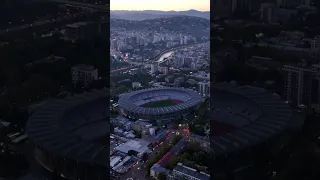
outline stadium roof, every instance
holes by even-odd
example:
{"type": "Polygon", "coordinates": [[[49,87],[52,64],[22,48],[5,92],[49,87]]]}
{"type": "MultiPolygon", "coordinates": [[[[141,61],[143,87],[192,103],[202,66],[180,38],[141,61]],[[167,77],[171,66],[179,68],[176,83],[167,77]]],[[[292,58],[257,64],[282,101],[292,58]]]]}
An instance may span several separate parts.
{"type": "MultiPolygon", "coordinates": [[[[96,164],[105,167],[109,166],[108,161],[110,148],[104,144],[92,141],[91,139],[100,134],[96,134],[91,126],[85,129],[86,126],[97,122],[98,120],[102,121],[109,117],[108,115],[109,103],[108,99],[109,95],[109,91],[106,89],[101,90],[97,90],[77,95],[61,100],[53,100],[37,111],[30,117],[26,127],[27,133],[30,139],[39,147],[49,152],[52,152],[62,157],[68,158],[76,161],[91,164],[96,164]],[[84,133],[84,132],[89,133],[88,137],[79,134],[84,133]],[[76,115],[77,113],[78,117],[72,118],[72,115],[76,115]]],[[[105,129],[107,135],[109,128],[105,129]]],[[[97,132],[101,134],[101,129],[97,132]]],[[[105,124],[102,126],[106,127],[105,124]]]]}
{"type": "Polygon", "coordinates": [[[201,103],[202,99],[201,95],[195,91],[194,91],[190,89],[178,88],[168,87],[165,87],[161,88],[157,88],[145,89],[124,94],[121,95],[119,100],[118,103],[120,108],[133,112],[140,114],[151,115],[157,115],[173,113],[184,109],[190,108],[197,105],[201,103]],[[169,95],[172,93],[179,93],[187,95],[190,98],[182,103],[172,106],[161,107],[153,108],[142,107],[138,105],[135,104],[135,100],[132,99],[135,98],[141,95],[142,97],[144,93],[153,93],[154,96],[158,92],[165,93],[165,91],[169,95]]]}
{"type": "MultiPolygon", "coordinates": [[[[269,93],[264,89],[248,86],[238,86],[233,83],[218,83],[213,85],[215,93],[212,93],[212,105],[217,109],[223,106],[227,109],[229,114],[241,114],[243,111],[243,116],[248,116],[249,121],[241,125],[237,124],[232,124],[232,122],[227,122],[237,127],[233,130],[216,136],[212,136],[210,139],[212,150],[215,155],[224,154],[265,141],[281,132],[292,120],[292,111],[288,104],[283,101],[277,96],[269,93]],[[253,109],[252,114],[248,114],[247,111],[238,108],[246,108],[246,105],[253,109]],[[236,95],[240,98],[230,98],[229,97],[236,95]],[[219,96],[219,98],[215,98],[214,95],[219,96]],[[233,104],[234,108],[230,108],[233,104]],[[221,99],[222,96],[227,96],[221,99]]],[[[223,122],[213,115],[212,121],[223,122]]],[[[241,118],[237,118],[237,116],[233,116],[233,121],[242,120],[241,118]]]]}

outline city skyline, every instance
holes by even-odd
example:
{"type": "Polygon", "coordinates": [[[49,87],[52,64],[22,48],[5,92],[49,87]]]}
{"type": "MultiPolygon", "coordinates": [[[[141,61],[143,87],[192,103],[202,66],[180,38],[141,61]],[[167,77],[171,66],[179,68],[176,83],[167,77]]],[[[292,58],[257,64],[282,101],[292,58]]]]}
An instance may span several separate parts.
{"type": "Polygon", "coordinates": [[[194,10],[203,11],[210,11],[210,0],[165,0],[161,1],[151,0],[134,0],[136,1],[128,0],[111,0],[110,3],[110,10],[127,10],[138,11],[149,10],[170,11],[184,11],[194,9],[194,10]]]}

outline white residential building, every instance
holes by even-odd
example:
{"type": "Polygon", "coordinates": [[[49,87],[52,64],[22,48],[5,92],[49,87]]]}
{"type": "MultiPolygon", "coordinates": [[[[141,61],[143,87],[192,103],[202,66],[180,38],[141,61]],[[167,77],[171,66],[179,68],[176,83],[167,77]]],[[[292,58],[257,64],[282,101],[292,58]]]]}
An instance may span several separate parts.
{"type": "Polygon", "coordinates": [[[134,89],[142,87],[140,82],[132,82],[132,88],[134,89]]]}
{"type": "Polygon", "coordinates": [[[157,72],[158,70],[158,64],[154,63],[156,64],[151,64],[150,68],[151,66],[151,74],[153,74],[157,72]]]}
{"type": "Polygon", "coordinates": [[[210,95],[210,82],[202,81],[204,82],[200,82],[198,83],[199,85],[199,91],[198,91],[201,95],[208,96],[210,95]]]}
{"type": "Polygon", "coordinates": [[[178,164],[173,170],[173,177],[176,179],[196,180],[210,180],[210,175],[206,174],[202,172],[197,172],[197,170],[183,165],[182,163],[178,163],[178,164]]]}

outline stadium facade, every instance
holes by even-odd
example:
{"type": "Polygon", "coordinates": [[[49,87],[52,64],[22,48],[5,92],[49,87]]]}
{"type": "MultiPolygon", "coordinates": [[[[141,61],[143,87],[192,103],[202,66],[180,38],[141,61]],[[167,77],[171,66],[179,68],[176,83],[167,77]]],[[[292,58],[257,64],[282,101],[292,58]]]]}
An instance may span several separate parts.
{"type": "Polygon", "coordinates": [[[131,92],[121,95],[118,102],[120,110],[122,114],[132,119],[145,120],[149,121],[160,120],[168,120],[176,118],[179,118],[184,115],[190,113],[190,111],[196,108],[200,105],[203,100],[199,93],[190,89],[167,87],[157,88],[145,89],[131,92]],[[173,104],[168,104],[168,101],[172,101],[173,104]],[[162,107],[159,102],[164,102],[162,107]],[[174,102],[178,102],[175,105],[174,102]],[[153,103],[156,106],[152,106],[153,103]]]}
{"type": "Polygon", "coordinates": [[[257,156],[267,149],[274,145],[275,139],[280,140],[286,130],[293,120],[292,116],[293,112],[287,103],[280,99],[279,95],[268,93],[265,89],[248,86],[239,86],[235,83],[215,83],[211,91],[211,135],[210,142],[213,158],[213,172],[212,177],[214,177],[214,173],[225,172],[230,168],[234,169],[249,166],[257,156]]]}
{"type": "Polygon", "coordinates": [[[56,172],[67,178],[72,179],[81,178],[79,179],[90,180],[94,179],[101,180],[109,179],[109,154],[110,149],[108,145],[109,127],[109,94],[109,90],[105,89],[88,92],[61,100],[53,100],[47,103],[32,115],[27,123],[26,130],[30,141],[34,146],[34,155],[36,160],[46,169],[52,172],[56,172]]]}

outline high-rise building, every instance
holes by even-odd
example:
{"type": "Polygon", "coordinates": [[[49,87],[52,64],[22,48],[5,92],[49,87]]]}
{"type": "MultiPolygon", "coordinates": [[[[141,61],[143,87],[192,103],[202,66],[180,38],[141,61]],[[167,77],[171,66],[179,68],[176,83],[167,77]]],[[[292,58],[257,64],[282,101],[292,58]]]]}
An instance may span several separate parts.
{"type": "Polygon", "coordinates": [[[288,65],[284,65],[285,77],[285,87],[284,96],[286,100],[287,101],[294,106],[304,105],[306,106],[310,106],[311,104],[311,98],[312,81],[314,76],[314,72],[312,69],[305,67],[300,67],[288,65]]]}
{"type": "Polygon", "coordinates": [[[169,74],[168,73],[168,67],[162,67],[162,73],[165,75],[169,74]]]}
{"type": "Polygon", "coordinates": [[[184,44],[187,44],[188,42],[188,36],[184,36],[184,44]]]}
{"type": "Polygon", "coordinates": [[[111,49],[117,49],[118,48],[118,44],[116,43],[118,43],[116,39],[112,39],[114,40],[111,40],[110,45],[111,45],[111,49]]]}
{"type": "Polygon", "coordinates": [[[183,67],[185,60],[184,62],[184,58],[175,58],[174,61],[174,66],[177,67],[183,67]]]}
{"type": "Polygon", "coordinates": [[[101,21],[98,25],[98,32],[100,35],[101,36],[105,38],[109,38],[111,37],[107,34],[109,33],[106,33],[110,27],[109,28],[110,24],[109,26],[109,21],[101,21]]]}
{"type": "Polygon", "coordinates": [[[237,0],[236,2],[237,6],[236,6],[237,8],[235,9],[244,9],[250,11],[250,12],[255,9],[256,2],[259,0],[237,0]]]}
{"type": "Polygon", "coordinates": [[[165,67],[158,66],[158,71],[159,71],[165,75],[169,74],[168,73],[168,67],[164,66],[165,67]]]}
{"type": "Polygon", "coordinates": [[[12,5],[12,1],[10,0],[2,0],[0,6],[1,7],[10,7],[8,6],[12,5]]]}
{"type": "Polygon", "coordinates": [[[72,80],[73,84],[76,85],[77,83],[81,83],[84,87],[85,86],[89,85],[92,81],[97,80],[98,80],[98,69],[97,69],[92,66],[85,65],[81,64],[77,65],[76,65],[71,68],[72,80]]]}
{"type": "Polygon", "coordinates": [[[310,53],[311,56],[318,60],[320,59],[320,36],[316,36],[311,42],[311,46],[310,53]]]}
{"type": "Polygon", "coordinates": [[[182,45],[184,42],[184,40],[182,36],[180,36],[180,44],[182,45]]]}
{"type": "Polygon", "coordinates": [[[194,61],[192,61],[191,64],[191,68],[193,69],[197,69],[197,63],[194,61]]]}
{"type": "Polygon", "coordinates": [[[258,0],[213,0],[213,8],[212,12],[215,17],[231,17],[237,9],[247,10],[247,11],[251,12],[255,11],[259,9],[260,1],[258,0]]]}
{"type": "Polygon", "coordinates": [[[313,64],[315,65],[311,65],[313,66],[311,67],[314,74],[312,82],[312,90],[311,95],[312,95],[311,99],[311,103],[314,104],[320,105],[320,64],[313,64]]]}
{"type": "Polygon", "coordinates": [[[261,6],[260,16],[260,20],[266,22],[273,22],[277,21],[276,17],[276,13],[278,8],[275,4],[271,3],[262,3],[261,6]]]}
{"type": "Polygon", "coordinates": [[[201,95],[208,96],[210,95],[210,82],[209,82],[203,81],[205,82],[201,82],[197,83],[199,84],[199,92],[201,95]]]}

